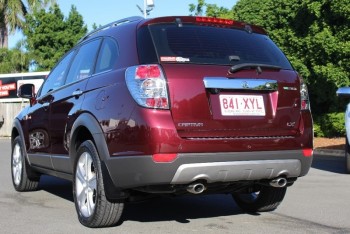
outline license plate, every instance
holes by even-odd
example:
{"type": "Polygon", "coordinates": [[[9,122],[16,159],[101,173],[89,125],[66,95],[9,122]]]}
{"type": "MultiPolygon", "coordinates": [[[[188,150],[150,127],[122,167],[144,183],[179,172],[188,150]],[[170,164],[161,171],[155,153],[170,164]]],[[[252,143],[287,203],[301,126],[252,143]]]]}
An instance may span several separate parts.
{"type": "Polygon", "coordinates": [[[224,116],[265,116],[265,110],[263,97],[260,95],[220,95],[219,97],[220,101],[221,113],[224,116]]]}

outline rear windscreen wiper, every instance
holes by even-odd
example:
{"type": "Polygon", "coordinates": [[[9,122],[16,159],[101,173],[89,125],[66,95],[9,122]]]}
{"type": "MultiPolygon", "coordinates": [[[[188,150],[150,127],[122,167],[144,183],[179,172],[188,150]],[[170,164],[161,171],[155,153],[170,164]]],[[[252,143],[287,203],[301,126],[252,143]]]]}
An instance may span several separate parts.
{"type": "Polygon", "coordinates": [[[243,64],[238,64],[233,66],[229,69],[229,73],[234,73],[240,70],[250,68],[256,68],[257,72],[260,74],[262,72],[262,68],[264,68],[280,70],[282,69],[282,67],[273,65],[266,64],[248,63],[241,63],[243,64]]]}

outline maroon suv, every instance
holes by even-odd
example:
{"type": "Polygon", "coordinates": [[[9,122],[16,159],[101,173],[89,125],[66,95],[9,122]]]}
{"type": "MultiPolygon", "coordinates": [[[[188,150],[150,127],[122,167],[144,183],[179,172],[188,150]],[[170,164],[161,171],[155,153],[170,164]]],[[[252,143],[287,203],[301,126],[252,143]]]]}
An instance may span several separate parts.
{"type": "Polygon", "coordinates": [[[135,17],[111,23],[87,35],[70,51],[66,54],[49,75],[37,94],[33,90],[33,85],[27,84],[19,88],[18,96],[30,99],[30,105],[21,112],[14,121],[12,133],[12,171],[13,185],[17,191],[37,190],[40,175],[46,174],[72,180],[74,201],[80,222],[87,227],[99,227],[116,225],[122,213],[124,204],[137,198],[158,194],[171,195],[220,193],[230,193],[240,208],[248,212],[259,212],[275,210],[284,197],[287,187],[292,185],[298,177],[306,175],[312,162],[313,130],[307,88],[285,56],[270,39],[262,28],[244,23],[230,20],[202,17],[165,17],[150,19],[135,17]]]}

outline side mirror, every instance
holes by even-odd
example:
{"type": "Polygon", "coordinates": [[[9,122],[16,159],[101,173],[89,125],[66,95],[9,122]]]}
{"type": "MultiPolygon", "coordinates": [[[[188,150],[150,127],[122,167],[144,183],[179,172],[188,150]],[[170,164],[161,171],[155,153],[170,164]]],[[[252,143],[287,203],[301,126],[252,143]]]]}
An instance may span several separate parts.
{"type": "Polygon", "coordinates": [[[35,97],[35,86],[32,84],[24,84],[19,87],[17,92],[17,96],[22,98],[31,99],[35,97]]]}
{"type": "Polygon", "coordinates": [[[350,87],[342,87],[338,89],[336,93],[337,95],[337,96],[341,97],[345,97],[350,98],[350,87]]]}

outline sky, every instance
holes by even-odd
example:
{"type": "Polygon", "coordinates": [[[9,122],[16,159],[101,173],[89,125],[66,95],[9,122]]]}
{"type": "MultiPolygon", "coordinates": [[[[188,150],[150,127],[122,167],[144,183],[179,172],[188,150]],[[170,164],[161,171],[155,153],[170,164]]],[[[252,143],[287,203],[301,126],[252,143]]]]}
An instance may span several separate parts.
{"type": "MultiPolygon", "coordinates": [[[[112,0],[77,0],[73,1],[61,0],[56,0],[63,14],[67,17],[70,11],[72,5],[75,5],[78,11],[83,17],[85,23],[88,27],[88,30],[92,30],[92,26],[95,22],[98,25],[104,25],[120,19],[132,16],[144,16],[137,7],[138,4],[143,10],[144,0],[128,0],[124,1],[112,0]]],[[[189,3],[197,4],[198,0],[153,0],[155,6],[148,17],[168,16],[181,15],[189,15],[189,3]]],[[[236,0],[206,0],[205,2],[209,4],[214,4],[231,9],[234,4],[238,1],[236,0]]],[[[13,48],[18,40],[22,39],[22,33],[17,31],[14,35],[10,35],[9,40],[9,48],[13,48]]]]}

